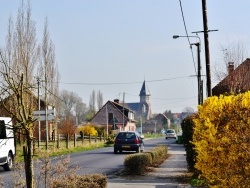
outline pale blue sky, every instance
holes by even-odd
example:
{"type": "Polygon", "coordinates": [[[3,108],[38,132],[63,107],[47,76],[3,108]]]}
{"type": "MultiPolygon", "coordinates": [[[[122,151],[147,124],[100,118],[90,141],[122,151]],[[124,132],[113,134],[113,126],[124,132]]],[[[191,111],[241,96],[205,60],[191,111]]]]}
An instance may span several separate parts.
{"type": "MultiPolygon", "coordinates": [[[[151,95],[152,109],[154,113],[161,113],[168,109],[174,112],[180,112],[186,107],[193,107],[196,111],[197,101],[197,80],[193,62],[187,38],[172,39],[172,35],[185,35],[179,0],[50,0],[31,1],[32,7],[32,17],[36,22],[38,41],[41,41],[44,22],[46,15],[48,18],[50,35],[55,45],[56,51],[56,58],[61,76],[60,89],[65,89],[77,93],[87,105],[92,90],[100,90],[103,94],[104,102],[118,98],[123,99],[122,93],[125,92],[125,102],[138,102],[140,89],[144,80],[148,81],[147,85],[151,95]],[[107,85],[104,83],[131,83],[127,84],[107,85]],[[104,85],[95,85],[90,83],[99,83],[104,85]]],[[[250,5],[250,0],[207,0],[208,26],[210,30],[216,29],[220,31],[209,33],[212,82],[213,87],[217,82],[213,78],[213,69],[221,63],[221,46],[226,46],[235,41],[244,41],[248,51],[250,39],[250,23],[248,12],[250,5]]],[[[203,30],[201,0],[182,0],[185,21],[189,35],[195,35],[190,32],[203,30]]],[[[11,14],[15,20],[20,1],[0,0],[0,47],[4,46],[8,18],[11,14]]],[[[199,34],[201,41],[202,74],[205,74],[205,66],[203,34],[199,34]]],[[[193,47],[193,51],[196,65],[196,47],[193,47]]],[[[196,38],[190,38],[190,42],[197,42],[196,38]]],[[[204,92],[207,87],[204,83],[204,92]]]]}

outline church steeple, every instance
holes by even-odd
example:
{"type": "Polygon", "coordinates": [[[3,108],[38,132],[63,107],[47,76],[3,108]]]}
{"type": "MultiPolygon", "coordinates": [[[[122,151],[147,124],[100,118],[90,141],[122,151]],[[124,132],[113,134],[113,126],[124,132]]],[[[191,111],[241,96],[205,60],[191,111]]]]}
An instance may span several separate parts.
{"type": "Polygon", "coordinates": [[[144,79],[144,81],[139,95],[140,97],[145,96],[150,96],[149,90],[146,88],[146,84],[144,79]]]}
{"type": "Polygon", "coordinates": [[[146,86],[145,79],[144,81],[139,95],[140,97],[140,103],[139,108],[140,114],[148,120],[152,115],[151,108],[150,98],[150,94],[148,88],[146,86]]]}

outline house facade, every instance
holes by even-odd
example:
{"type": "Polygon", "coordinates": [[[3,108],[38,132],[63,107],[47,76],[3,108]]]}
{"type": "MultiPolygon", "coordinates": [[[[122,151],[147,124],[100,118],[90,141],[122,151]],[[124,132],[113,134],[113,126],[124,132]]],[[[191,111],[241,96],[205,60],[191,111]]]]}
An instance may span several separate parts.
{"type": "MultiPolygon", "coordinates": [[[[37,140],[39,139],[39,133],[40,135],[40,140],[46,140],[46,123],[43,119],[43,121],[36,121],[33,123],[34,127],[34,133],[33,131],[34,137],[34,139],[37,140]]],[[[40,102],[38,102],[38,98],[34,95],[32,93],[28,93],[28,97],[29,97],[33,107],[34,111],[38,111],[39,107],[39,103],[40,105],[40,110],[45,110],[45,101],[40,99],[40,102]]],[[[49,138],[47,139],[51,140],[52,138],[52,134],[54,134],[54,138],[56,138],[57,132],[57,123],[54,123],[56,122],[52,120],[48,120],[48,134],[49,138]]],[[[1,105],[0,107],[0,116],[3,117],[10,117],[10,115],[1,105]]],[[[6,99],[6,103],[5,101],[6,106],[9,106],[13,105],[11,101],[12,100],[13,100],[11,96],[7,98],[6,99]]],[[[19,133],[18,135],[16,132],[16,139],[17,137],[20,141],[19,142],[24,139],[24,137],[23,135],[19,133]]],[[[17,121],[14,117],[12,120],[14,126],[17,122],[17,121]]]]}
{"type": "Polygon", "coordinates": [[[120,104],[118,99],[117,99],[113,101],[108,101],[94,116],[91,120],[90,123],[98,126],[108,127],[108,130],[129,131],[135,131],[136,129],[136,125],[137,121],[134,118],[134,112],[122,104],[120,104]]]}
{"type": "Polygon", "coordinates": [[[250,90],[250,81],[249,83],[250,77],[250,60],[249,58],[247,59],[235,69],[234,68],[234,64],[233,62],[229,62],[228,65],[228,76],[227,76],[212,89],[212,95],[218,96],[221,95],[234,93],[235,94],[239,93],[243,93],[250,90]]]}

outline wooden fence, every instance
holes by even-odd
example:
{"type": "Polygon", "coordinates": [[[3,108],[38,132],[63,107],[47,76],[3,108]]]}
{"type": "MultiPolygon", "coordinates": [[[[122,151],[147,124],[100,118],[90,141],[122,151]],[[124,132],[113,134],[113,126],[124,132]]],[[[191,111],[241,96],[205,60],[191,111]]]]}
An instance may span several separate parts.
{"type": "MultiPolygon", "coordinates": [[[[66,147],[66,149],[68,149],[72,147],[75,147],[83,145],[88,143],[88,144],[100,142],[105,142],[106,140],[107,139],[103,136],[102,135],[98,136],[84,135],[80,135],[74,134],[73,136],[69,136],[69,134],[58,134],[53,140],[49,140],[49,143],[48,143],[50,147],[52,146],[57,148],[58,149],[62,147],[66,147]]],[[[45,141],[40,141],[40,143],[37,139],[34,143],[36,146],[36,142],[38,148],[42,148],[47,145],[45,141]]]]}

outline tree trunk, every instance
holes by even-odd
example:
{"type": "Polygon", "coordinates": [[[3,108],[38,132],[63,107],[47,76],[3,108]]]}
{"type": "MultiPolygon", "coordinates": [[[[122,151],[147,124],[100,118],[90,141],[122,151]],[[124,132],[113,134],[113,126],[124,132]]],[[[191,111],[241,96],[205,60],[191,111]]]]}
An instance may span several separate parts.
{"type": "Polygon", "coordinates": [[[33,161],[33,153],[32,155],[33,149],[33,144],[32,133],[33,135],[32,131],[26,131],[26,138],[27,144],[25,162],[25,166],[26,182],[27,188],[33,188],[35,187],[34,182],[34,178],[33,161]]]}

